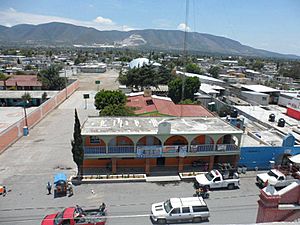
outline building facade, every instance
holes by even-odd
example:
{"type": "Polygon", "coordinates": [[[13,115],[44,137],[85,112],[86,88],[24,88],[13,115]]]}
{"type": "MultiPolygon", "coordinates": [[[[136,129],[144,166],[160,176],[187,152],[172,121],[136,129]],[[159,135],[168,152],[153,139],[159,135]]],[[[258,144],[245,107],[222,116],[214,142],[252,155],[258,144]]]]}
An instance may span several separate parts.
{"type": "Polygon", "coordinates": [[[130,171],[135,170],[149,174],[153,171],[170,169],[178,171],[183,171],[187,169],[196,161],[207,165],[211,169],[218,163],[232,163],[234,166],[238,162],[240,153],[240,147],[242,131],[225,122],[219,118],[213,117],[123,117],[118,118],[110,117],[96,117],[92,118],[88,118],[83,125],[82,132],[84,147],[84,168],[110,168],[112,173],[118,173],[126,169],[130,171]]]}

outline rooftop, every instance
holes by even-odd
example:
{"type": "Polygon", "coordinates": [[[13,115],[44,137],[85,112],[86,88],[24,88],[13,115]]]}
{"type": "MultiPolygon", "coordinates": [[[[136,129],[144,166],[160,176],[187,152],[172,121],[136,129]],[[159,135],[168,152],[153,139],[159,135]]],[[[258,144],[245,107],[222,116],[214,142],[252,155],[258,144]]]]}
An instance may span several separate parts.
{"type": "Polygon", "coordinates": [[[43,84],[39,81],[38,80],[37,75],[15,75],[6,80],[6,86],[34,86],[41,87],[42,85],[43,84]]]}
{"type": "Polygon", "coordinates": [[[273,92],[279,92],[281,91],[270,87],[269,87],[262,85],[243,85],[240,87],[256,92],[264,93],[273,92]]]}
{"type": "Polygon", "coordinates": [[[242,131],[230,125],[219,118],[215,117],[182,117],[178,118],[174,117],[89,117],[83,125],[82,131],[82,135],[133,135],[137,134],[154,135],[158,133],[158,125],[162,122],[168,122],[171,128],[170,130],[170,134],[211,134],[209,133],[218,134],[242,134],[242,131]]]}
{"type": "Polygon", "coordinates": [[[208,110],[203,107],[199,105],[189,105],[175,104],[170,98],[153,95],[150,97],[145,97],[143,91],[138,93],[134,93],[127,95],[127,106],[138,108],[135,111],[136,114],[141,114],[153,112],[157,112],[160,114],[171,116],[204,116],[211,117],[213,116],[208,110]]]}
{"type": "Polygon", "coordinates": [[[26,93],[30,94],[31,98],[42,98],[43,93],[47,92],[47,98],[51,98],[56,95],[59,91],[25,91],[20,90],[18,91],[4,90],[0,90],[0,98],[11,99],[15,99],[20,98],[26,93]]]}
{"type": "Polygon", "coordinates": [[[225,83],[225,82],[219,79],[218,79],[211,77],[203,75],[191,73],[187,73],[187,72],[185,73],[180,71],[176,71],[177,74],[185,74],[185,76],[192,77],[197,77],[201,80],[205,80],[214,82],[219,83],[225,83]]]}

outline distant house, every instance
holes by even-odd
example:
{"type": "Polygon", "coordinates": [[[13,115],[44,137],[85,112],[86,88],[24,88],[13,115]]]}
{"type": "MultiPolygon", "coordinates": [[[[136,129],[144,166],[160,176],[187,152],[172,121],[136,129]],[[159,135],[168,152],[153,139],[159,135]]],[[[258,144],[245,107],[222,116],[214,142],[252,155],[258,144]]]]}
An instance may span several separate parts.
{"type": "Polygon", "coordinates": [[[41,90],[42,86],[42,84],[38,79],[37,75],[15,75],[11,77],[4,82],[4,89],[8,90],[12,89],[17,90],[41,90]]]}
{"type": "MultiPolygon", "coordinates": [[[[241,87],[241,91],[248,92],[248,96],[249,94],[249,92],[254,92],[258,93],[265,94],[269,95],[268,102],[271,104],[277,104],[279,99],[280,91],[281,90],[279,90],[265,86],[261,85],[242,85],[241,87]]],[[[266,99],[264,98],[263,97],[262,101],[266,101],[266,99]]],[[[265,97],[266,97],[267,96],[262,96],[265,97]]]]}
{"type": "Polygon", "coordinates": [[[135,114],[139,115],[148,116],[174,116],[178,117],[183,116],[188,117],[193,116],[193,117],[197,116],[202,117],[214,117],[208,110],[203,107],[199,105],[187,105],[175,104],[170,98],[153,95],[150,93],[138,92],[140,93],[133,93],[127,97],[127,106],[135,108],[135,114]]]}

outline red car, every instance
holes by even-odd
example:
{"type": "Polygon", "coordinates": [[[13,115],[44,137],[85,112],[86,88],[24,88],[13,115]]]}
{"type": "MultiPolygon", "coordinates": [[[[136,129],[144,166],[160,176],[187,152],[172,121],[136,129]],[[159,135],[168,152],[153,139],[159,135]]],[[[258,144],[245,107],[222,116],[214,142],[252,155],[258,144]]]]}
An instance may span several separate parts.
{"type": "Polygon", "coordinates": [[[95,209],[83,210],[81,207],[77,206],[75,207],[70,207],[65,209],[61,212],[60,212],[53,214],[47,215],[43,220],[41,224],[42,225],[94,225],[104,225],[106,222],[106,212],[105,207],[101,206],[99,209],[95,209]]]}

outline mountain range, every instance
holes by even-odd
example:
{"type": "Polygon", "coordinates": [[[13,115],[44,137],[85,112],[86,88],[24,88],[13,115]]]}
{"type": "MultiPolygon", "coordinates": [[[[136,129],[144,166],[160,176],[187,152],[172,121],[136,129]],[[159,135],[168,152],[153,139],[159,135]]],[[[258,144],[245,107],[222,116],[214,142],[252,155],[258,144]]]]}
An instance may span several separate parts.
{"type": "MultiPolygon", "coordinates": [[[[66,46],[71,46],[75,45],[84,46],[102,46],[129,47],[149,49],[147,48],[166,50],[182,50],[184,41],[184,32],[176,30],[164,30],[150,29],[142,30],[120,31],[113,30],[111,31],[102,31],[92,28],[57,22],[36,25],[22,24],[10,27],[0,26],[0,45],[19,45],[66,46]]],[[[260,49],[256,49],[249,46],[244,45],[237,41],[227,38],[203,33],[189,32],[187,35],[187,43],[186,41],[187,50],[201,53],[235,55],[259,57],[290,58],[300,59],[300,56],[283,54],[273,52],[260,49]]]]}

